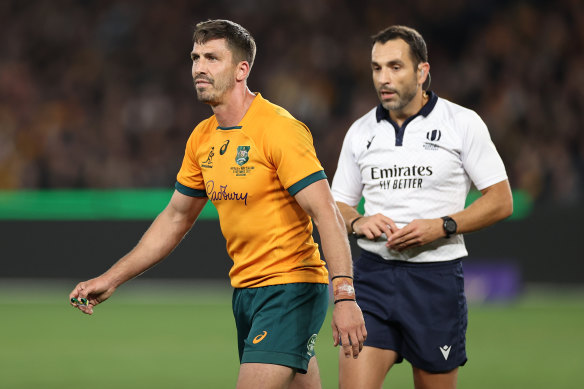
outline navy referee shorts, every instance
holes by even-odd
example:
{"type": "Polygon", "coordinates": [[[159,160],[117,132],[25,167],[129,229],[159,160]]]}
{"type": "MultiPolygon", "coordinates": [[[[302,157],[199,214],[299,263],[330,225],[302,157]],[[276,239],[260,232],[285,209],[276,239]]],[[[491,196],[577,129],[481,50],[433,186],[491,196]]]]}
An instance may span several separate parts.
{"type": "Polygon", "coordinates": [[[354,266],[354,285],[358,303],[363,312],[368,335],[364,345],[384,349],[394,350],[399,354],[397,364],[405,358],[415,367],[432,373],[447,372],[466,363],[465,337],[467,325],[467,306],[464,291],[464,280],[461,260],[426,263],[415,263],[392,260],[386,260],[375,254],[362,250],[361,256],[354,266]]]}

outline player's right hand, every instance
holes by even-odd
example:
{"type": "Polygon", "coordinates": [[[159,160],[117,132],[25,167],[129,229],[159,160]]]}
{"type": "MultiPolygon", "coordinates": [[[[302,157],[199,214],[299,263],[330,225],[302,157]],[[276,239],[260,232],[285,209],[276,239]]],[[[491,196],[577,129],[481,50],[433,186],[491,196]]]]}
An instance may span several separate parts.
{"type": "Polygon", "coordinates": [[[335,347],[340,344],[346,358],[357,358],[363,347],[363,343],[367,337],[367,332],[361,309],[355,301],[343,301],[336,303],[333,312],[333,316],[331,324],[333,336],[333,344],[335,347]]]}
{"type": "Polygon", "coordinates": [[[85,313],[90,315],[93,314],[93,307],[104,301],[112,295],[116,288],[102,277],[98,277],[93,279],[78,283],[69,296],[70,304],[85,313]],[[71,301],[74,298],[78,300],[85,298],[89,301],[87,305],[77,304],[71,301]]]}
{"type": "Polygon", "coordinates": [[[380,237],[384,234],[389,238],[393,233],[398,232],[398,228],[392,219],[382,214],[379,213],[374,215],[363,217],[356,221],[353,226],[355,234],[363,236],[370,240],[374,240],[380,237]]]}

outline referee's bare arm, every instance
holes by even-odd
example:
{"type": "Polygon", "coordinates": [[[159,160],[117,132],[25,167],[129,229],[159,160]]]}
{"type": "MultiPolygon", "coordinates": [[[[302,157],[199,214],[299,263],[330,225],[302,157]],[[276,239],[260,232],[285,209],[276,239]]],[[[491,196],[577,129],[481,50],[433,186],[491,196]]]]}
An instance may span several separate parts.
{"type": "MultiPolygon", "coordinates": [[[[457,226],[456,233],[461,234],[476,231],[489,226],[497,222],[510,216],[513,210],[513,204],[512,195],[508,180],[504,180],[481,190],[482,195],[470,205],[462,211],[452,214],[443,216],[449,216],[456,222],[457,226]]],[[[425,245],[433,241],[446,235],[443,226],[443,222],[441,218],[433,219],[418,219],[414,220],[391,236],[388,241],[387,246],[400,251],[408,248],[425,245]]]]}
{"type": "MultiPolygon", "coordinates": [[[[347,276],[352,276],[352,262],[349,244],[345,231],[343,219],[333,199],[327,180],[323,179],[313,183],[300,191],[294,196],[298,203],[314,221],[319,231],[323,251],[331,277],[342,275],[347,276]]],[[[356,302],[350,301],[342,301],[334,306],[332,325],[334,345],[342,344],[344,356],[356,358],[361,350],[367,334],[362,313],[356,302]]]]}
{"type": "Polygon", "coordinates": [[[481,196],[465,209],[450,216],[456,221],[458,228],[456,233],[466,233],[476,231],[491,225],[510,216],[513,211],[513,203],[512,194],[508,180],[505,180],[481,190],[481,196]]]}
{"type": "Polygon", "coordinates": [[[142,273],[155,265],[169,255],[191,228],[207,201],[207,197],[190,197],[175,191],[168,205],[157,217],[134,248],[117,262],[108,270],[99,277],[79,283],[70,294],[69,298],[87,298],[89,302],[88,306],[78,305],[79,309],[88,314],[93,313],[93,307],[109,298],[118,286],[142,273]]]}

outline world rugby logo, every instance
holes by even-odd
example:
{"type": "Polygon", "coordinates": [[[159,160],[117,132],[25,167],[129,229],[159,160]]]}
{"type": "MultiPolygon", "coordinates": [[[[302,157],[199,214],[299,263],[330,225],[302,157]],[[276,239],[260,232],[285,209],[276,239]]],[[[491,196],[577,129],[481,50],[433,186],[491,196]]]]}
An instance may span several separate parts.
{"type": "Polygon", "coordinates": [[[436,129],[427,132],[426,137],[429,141],[439,141],[441,137],[441,131],[436,129]]]}

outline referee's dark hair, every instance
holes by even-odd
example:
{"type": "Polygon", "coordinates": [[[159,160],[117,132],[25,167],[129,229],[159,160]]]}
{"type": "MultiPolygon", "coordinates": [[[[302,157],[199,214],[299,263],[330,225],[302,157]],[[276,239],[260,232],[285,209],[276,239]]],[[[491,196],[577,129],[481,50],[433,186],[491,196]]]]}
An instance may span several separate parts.
{"type": "Polygon", "coordinates": [[[218,39],[225,39],[229,48],[233,54],[233,60],[237,62],[244,61],[248,61],[251,70],[256,54],[256,45],[255,41],[247,29],[236,23],[228,20],[217,19],[215,20],[208,20],[197,24],[193,34],[193,42],[203,44],[211,40],[218,39]]]}
{"type": "Polygon", "coordinates": [[[416,67],[421,63],[428,62],[427,46],[421,34],[413,28],[401,25],[393,25],[372,36],[372,45],[378,42],[383,44],[390,40],[401,39],[407,43],[410,48],[410,54],[412,57],[414,63],[414,67],[416,67]]]}

